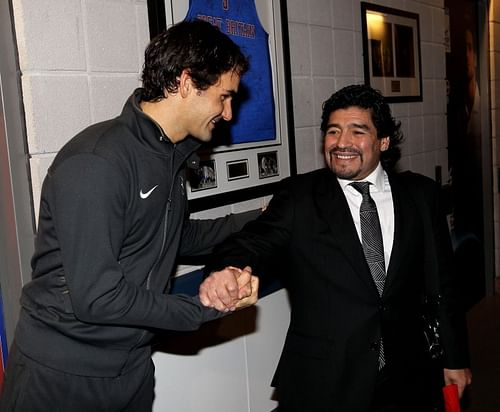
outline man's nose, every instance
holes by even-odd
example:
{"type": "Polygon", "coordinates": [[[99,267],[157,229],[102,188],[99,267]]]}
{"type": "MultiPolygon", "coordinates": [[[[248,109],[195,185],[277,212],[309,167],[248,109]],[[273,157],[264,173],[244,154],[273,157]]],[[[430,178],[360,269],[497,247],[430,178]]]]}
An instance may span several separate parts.
{"type": "Polygon", "coordinates": [[[347,131],[341,131],[339,134],[338,143],[337,141],[337,146],[342,147],[349,147],[351,144],[351,134],[347,131]]]}
{"type": "Polygon", "coordinates": [[[224,101],[224,105],[222,113],[222,118],[226,121],[230,121],[232,118],[232,108],[231,103],[230,101],[226,101],[225,103],[224,101]]]}

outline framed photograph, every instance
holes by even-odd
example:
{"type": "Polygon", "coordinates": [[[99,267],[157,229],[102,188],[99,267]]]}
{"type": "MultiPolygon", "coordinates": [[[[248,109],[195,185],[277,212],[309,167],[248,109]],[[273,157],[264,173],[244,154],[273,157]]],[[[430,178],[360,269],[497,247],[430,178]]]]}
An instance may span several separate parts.
{"type": "Polygon", "coordinates": [[[257,158],[259,169],[259,179],[268,178],[279,174],[279,169],[278,156],[276,150],[271,152],[263,152],[257,154],[257,158]]]}
{"type": "Polygon", "coordinates": [[[238,160],[226,162],[228,181],[235,180],[247,178],[249,177],[249,173],[248,160],[246,159],[238,160]]]}
{"type": "Polygon", "coordinates": [[[217,187],[217,177],[215,161],[211,159],[207,160],[200,160],[198,168],[194,169],[188,168],[188,183],[192,191],[196,191],[209,189],[217,187]]]}
{"type": "Polygon", "coordinates": [[[365,83],[378,90],[386,97],[389,102],[403,102],[422,101],[422,85],[419,18],[418,14],[363,2],[361,4],[364,67],[365,83]]]}
{"type": "Polygon", "coordinates": [[[210,159],[210,163],[199,162],[203,170],[188,180],[187,191],[191,213],[199,211],[270,195],[280,180],[296,173],[292,96],[286,8],[286,0],[147,0],[150,34],[152,38],[173,24],[185,20],[199,19],[210,22],[230,37],[250,59],[250,70],[241,79],[238,95],[233,101],[233,119],[229,122],[218,122],[210,143],[203,146],[198,154],[203,159],[210,159]],[[262,171],[261,162],[276,166],[262,171]],[[205,173],[213,174],[207,182],[205,173]]]}

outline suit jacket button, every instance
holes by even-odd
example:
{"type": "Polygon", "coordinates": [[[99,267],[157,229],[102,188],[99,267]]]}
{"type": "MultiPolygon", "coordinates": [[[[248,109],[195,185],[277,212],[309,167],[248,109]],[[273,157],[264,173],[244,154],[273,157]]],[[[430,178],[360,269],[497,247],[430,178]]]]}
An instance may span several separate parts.
{"type": "Polygon", "coordinates": [[[377,351],[379,348],[379,343],[377,342],[371,342],[370,346],[370,350],[375,351],[377,351]]]}

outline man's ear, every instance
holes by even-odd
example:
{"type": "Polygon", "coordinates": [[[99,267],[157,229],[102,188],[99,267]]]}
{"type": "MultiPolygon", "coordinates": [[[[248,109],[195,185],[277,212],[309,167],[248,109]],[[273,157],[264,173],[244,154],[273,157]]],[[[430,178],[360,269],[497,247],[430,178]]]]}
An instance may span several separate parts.
{"type": "Polygon", "coordinates": [[[192,79],[187,69],[184,69],[179,77],[179,85],[178,90],[181,96],[183,97],[187,97],[191,91],[195,89],[194,86],[192,79]]]}
{"type": "Polygon", "coordinates": [[[389,148],[390,144],[390,139],[388,136],[381,139],[381,144],[380,149],[381,151],[385,151],[389,148]]]}

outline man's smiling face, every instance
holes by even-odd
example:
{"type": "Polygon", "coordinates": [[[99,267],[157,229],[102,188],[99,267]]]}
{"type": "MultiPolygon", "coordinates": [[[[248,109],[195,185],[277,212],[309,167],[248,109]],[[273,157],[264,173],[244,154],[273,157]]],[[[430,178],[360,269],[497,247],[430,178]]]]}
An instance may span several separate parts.
{"type": "Polygon", "coordinates": [[[237,92],[240,81],[240,76],[232,71],[222,74],[218,82],[205,90],[199,90],[193,87],[190,99],[189,109],[191,114],[187,128],[190,135],[206,143],[211,140],[213,131],[217,122],[221,120],[230,121],[232,118],[232,101],[233,97],[237,92]]]}
{"type": "Polygon", "coordinates": [[[357,107],[336,110],[330,114],[324,138],[324,152],[327,165],[339,178],[351,180],[361,180],[366,178],[377,166],[380,160],[380,153],[389,147],[389,137],[378,138],[376,128],[373,122],[370,110],[357,107]]]}

